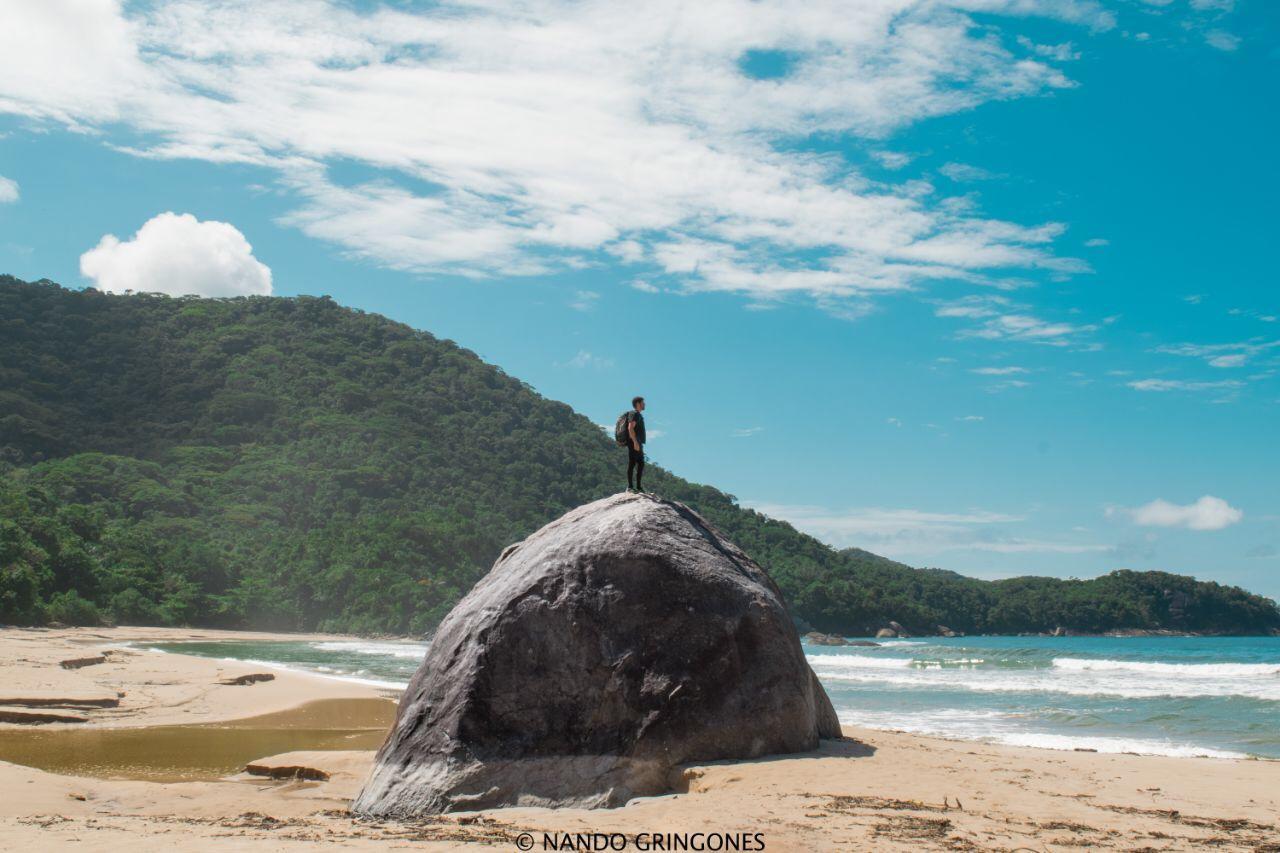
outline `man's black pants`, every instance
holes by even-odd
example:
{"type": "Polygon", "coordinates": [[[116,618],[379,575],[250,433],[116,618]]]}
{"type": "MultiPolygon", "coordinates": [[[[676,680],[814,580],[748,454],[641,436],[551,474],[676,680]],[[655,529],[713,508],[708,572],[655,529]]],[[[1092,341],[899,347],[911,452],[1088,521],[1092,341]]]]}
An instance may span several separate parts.
{"type": "Polygon", "coordinates": [[[628,446],[628,469],[627,473],[628,483],[628,488],[632,488],[633,476],[634,473],[634,488],[643,492],[642,482],[642,478],[645,465],[645,460],[643,449],[637,451],[633,446],[628,446]]]}

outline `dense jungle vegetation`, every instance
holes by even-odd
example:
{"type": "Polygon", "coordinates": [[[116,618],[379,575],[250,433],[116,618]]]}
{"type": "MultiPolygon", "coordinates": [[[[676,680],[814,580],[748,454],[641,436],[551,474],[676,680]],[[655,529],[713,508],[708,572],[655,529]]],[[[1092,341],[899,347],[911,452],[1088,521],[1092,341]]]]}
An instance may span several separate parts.
{"type": "MultiPolygon", "coordinates": [[[[344,308],[325,297],[223,299],[104,294],[0,276],[0,623],[133,623],[400,633],[429,631],[505,547],[576,505],[619,490],[620,452],[598,426],[453,343],[381,317],[344,308]]],[[[915,569],[859,550],[837,551],[787,525],[738,506],[731,495],[657,469],[645,475],[649,488],[695,507],[756,558],[776,578],[798,620],[820,630],[864,635],[894,619],[920,634],[942,625],[964,632],[1143,629],[1254,633],[1280,630],[1276,603],[1240,589],[1164,573],[1120,571],[1088,581],[1027,577],[989,583],[934,569],[915,569]]]]}

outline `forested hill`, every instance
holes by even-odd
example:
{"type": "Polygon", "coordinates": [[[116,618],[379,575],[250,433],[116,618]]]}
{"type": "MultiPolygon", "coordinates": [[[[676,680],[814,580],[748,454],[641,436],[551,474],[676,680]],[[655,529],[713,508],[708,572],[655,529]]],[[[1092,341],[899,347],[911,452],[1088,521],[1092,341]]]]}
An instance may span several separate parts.
{"type": "MultiPolygon", "coordinates": [[[[92,621],[371,632],[425,632],[485,572],[502,548],[576,505],[617,491],[622,478],[619,451],[597,425],[446,340],[318,298],[177,299],[150,295],[114,296],[0,277],[0,622],[92,621]]],[[[893,619],[922,634],[941,624],[966,633],[1151,628],[1251,633],[1280,629],[1275,603],[1235,588],[1162,573],[1119,572],[1087,582],[1031,578],[984,583],[947,572],[913,569],[862,551],[837,552],[787,525],[741,508],[726,494],[656,470],[645,477],[650,488],[696,507],[751,553],[775,577],[798,616],[820,630],[865,634],[893,619]]]]}

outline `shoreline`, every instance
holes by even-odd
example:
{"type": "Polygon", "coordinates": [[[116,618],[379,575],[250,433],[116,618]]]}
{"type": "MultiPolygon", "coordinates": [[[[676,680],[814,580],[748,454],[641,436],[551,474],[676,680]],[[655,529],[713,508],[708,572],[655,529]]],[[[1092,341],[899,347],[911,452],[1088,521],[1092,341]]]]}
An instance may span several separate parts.
{"type": "MultiPolygon", "coordinates": [[[[157,782],[61,775],[0,761],[0,785],[13,794],[0,801],[0,831],[16,848],[90,840],[94,849],[138,851],[171,846],[178,830],[190,849],[331,849],[335,841],[356,849],[385,849],[389,842],[417,842],[429,849],[510,848],[518,832],[615,832],[632,837],[641,832],[762,832],[769,849],[981,850],[1115,848],[1256,850],[1280,844],[1280,761],[1260,759],[1140,756],[1012,746],[845,725],[845,741],[827,741],[814,753],[685,766],[674,780],[674,792],[609,810],[515,808],[405,822],[364,820],[345,811],[372,763],[373,750],[310,751],[261,758],[268,764],[307,765],[329,773],[329,781],[273,780],[239,774],[201,781],[157,782]]],[[[0,683],[90,700],[96,694],[123,693],[119,706],[84,711],[87,722],[31,727],[0,723],[0,729],[50,732],[228,722],[275,713],[283,722],[316,700],[387,697],[388,691],[311,673],[282,670],[273,680],[239,687],[219,682],[263,669],[254,664],[129,648],[126,643],[243,640],[345,641],[350,636],[202,630],[118,629],[0,629],[0,683]],[[65,671],[58,661],[116,649],[102,663],[65,671]]]]}
{"type": "MultiPolygon", "coordinates": [[[[408,683],[338,672],[319,672],[304,665],[269,660],[216,657],[155,648],[151,645],[211,642],[241,642],[424,643],[421,638],[398,638],[306,632],[284,633],[222,629],[127,627],[104,628],[0,628],[0,650],[8,652],[11,642],[21,648],[35,647],[42,651],[25,659],[45,671],[6,672],[0,660],[0,715],[5,707],[4,694],[23,692],[52,697],[72,690],[74,696],[109,696],[113,690],[126,694],[116,708],[80,711],[88,719],[75,724],[45,723],[46,728],[117,728],[230,722],[267,713],[291,711],[318,699],[398,698],[408,683]],[[174,657],[174,662],[143,665],[143,672],[163,672],[170,676],[168,685],[149,680],[143,689],[151,700],[140,702],[120,688],[121,665],[129,656],[174,657]],[[74,671],[70,678],[53,674],[55,660],[104,651],[121,655],[101,665],[74,671]],[[256,685],[251,695],[219,681],[257,672],[271,673],[272,681],[256,685]],[[77,685],[55,690],[50,680],[77,685]],[[85,689],[85,681],[99,684],[100,690],[85,689]],[[250,697],[252,705],[240,708],[239,701],[250,697]],[[34,685],[32,676],[45,676],[34,685]]],[[[1076,752],[1184,759],[1196,758],[1277,762],[1279,758],[1191,744],[1145,749],[1156,743],[1115,737],[1116,744],[1099,745],[1098,740],[1113,740],[1105,736],[1091,739],[1061,736],[1061,745],[1011,742],[995,736],[941,734],[936,731],[842,720],[842,727],[860,732],[880,732],[952,742],[1029,749],[1051,753],[1076,752]]],[[[0,731],[28,726],[0,718],[0,731]]],[[[903,638],[884,641],[889,645],[903,643],[903,638]]],[[[826,646],[819,644],[812,647],[819,655],[826,646]]],[[[130,661],[136,671],[138,660],[130,661]]]]}
{"type": "MultiPolygon", "coordinates": [[[[261,664],[150,651],[138,644],[170,642],[285,639],[283,634],[166,628],[86,628],[42,629],[0,628],[0,708],[11,709],[11,713],[40,713],[41,707],[83,720],[79,722],[50,722],[42,725],[66,728],[114,728],[221,722],[294,709],[311,700],[335,698],[377,698],[389,695],[388,689],[331,679],[319,673],[279,669],[261,664]],[[249,676],[268,668],[273,679],[249,685],[223,684],[243,676],[249,676]],[[106,660],[78,668],[63,669],[62,661],[101,656],[106,660]]],[[[323,641],[344,639],[337,634],[287,634],[288,639],[323,641]]],[[[0,722],[0,728],[25,727],[21,722],[0,722]]]]}

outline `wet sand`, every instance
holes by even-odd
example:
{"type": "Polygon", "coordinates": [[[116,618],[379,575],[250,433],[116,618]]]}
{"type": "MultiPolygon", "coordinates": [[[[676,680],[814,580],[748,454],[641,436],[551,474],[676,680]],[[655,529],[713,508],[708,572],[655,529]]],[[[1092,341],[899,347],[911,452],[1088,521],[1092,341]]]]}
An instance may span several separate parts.
{"type": "Polygon", "coordinates": [[[292,710],[218,723],[153,727],[95,728],[13,726],[0,730],[0,760],[60,774],[102,778],[176,782],[214,780],[237,773],[253,760],[285,752],[339,750],[372,751],[380,746],[394,720],[395,702],[390,699],[321,699],[292,710]]]}
{"type": "MultiPolygon", "coordinates": [[[[188,765],[210,763],[196,781],[164,782],[53,773],[20,764],[0,762],[0,848],[154,851],[179,846],[182,850],[425,849],[512,848],[519,832],[531,831],[540,850],[543,832],[617,832],[634,841],[639,832],[759,832],[768,850],[1079,850],[1280,850],[1280,762],[1106,755],[984,745],[886,732],[846,729],[847,738],[809,754],[684,768],[672,779],[676,794],[638,800],[618,810],[508,809],[407,823],[364,820],[345,811],[373,761],[372,749],[317,750],[314,742],[298,741],[308,748],[254,761],[265,766],[320,769],[328,780],[272,779],[235,772],[217,778],[220,746],[188,765]]],[[[0,684],[41,685],[52,691],[124,692],[119,707],[85,711],[88,723],[25,727],[0,724],[0,735],[121,737],[110,729],[122,725],[137,742],[172,736],[142,727],[154,719],[174,723],[187,739],[264,732],[271,738],[357,734],[367,714],[377,715],[378,691],[338,681],[279,673],[276,680],[243,687],[221,686],[227,675],[251,673],[256,667],[174,655],[134,655],[80,670],[62,671],[57,660],[110,649],[145,632],[115,631],[0,632],[0,684]],[[356,700],[354,704],[306,704],[325,699],[356,700]]],[[[168,632],[164,639],[209,638],[218,632],[168,632]]],[[[108,760],[93,772],[111,776],[108,760]]],[[[121,759],[131,750],[122,739],[121,759]]]]}

